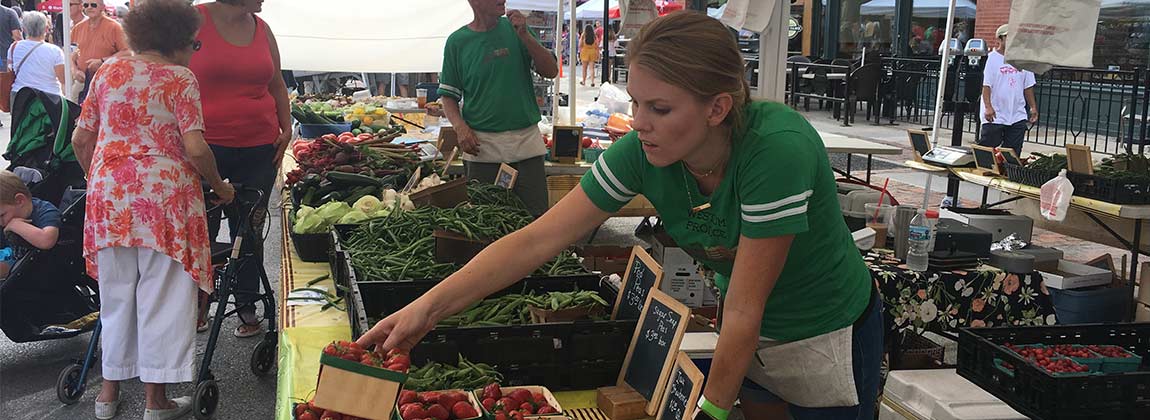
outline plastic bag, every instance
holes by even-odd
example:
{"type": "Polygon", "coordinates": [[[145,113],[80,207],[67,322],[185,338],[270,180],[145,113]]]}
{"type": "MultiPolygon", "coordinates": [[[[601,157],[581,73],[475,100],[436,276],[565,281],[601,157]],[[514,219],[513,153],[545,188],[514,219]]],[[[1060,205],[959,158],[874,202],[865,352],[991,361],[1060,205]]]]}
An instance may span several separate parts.
{"type": "Polygon", "coordinates": [[[608,115],[616,113],[630,114],[630,108],[631,98],[626,91],[610,83],[604,83],[601,87],[597,102],[607,108],[608,115]]]}
{"type": "Polygon", "coordinates": [[[1074,189],[1073,185],[1066,176],[1066,169],[1062,169],[1056,177],[1047,182],[1041,187],[1040,194],[1040,210],[1043,217],[1048,220],[1053,221],[1060,222],[1064,220],[1072,198],[1074,189]]]}

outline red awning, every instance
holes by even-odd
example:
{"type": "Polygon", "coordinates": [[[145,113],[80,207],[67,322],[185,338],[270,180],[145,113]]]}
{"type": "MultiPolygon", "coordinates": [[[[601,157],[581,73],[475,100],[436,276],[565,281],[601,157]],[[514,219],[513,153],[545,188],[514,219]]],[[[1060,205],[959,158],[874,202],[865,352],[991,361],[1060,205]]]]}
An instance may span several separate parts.
{"type": "MultiPolygon", "coordinates": [[[[43,12],[60,13],[64,12],[63,0],[44,0],[37,5],[37,10],[43,12]]],[[[115,8],[106,4],[105,9],[111,14],[115,14],[115,8]]]]}

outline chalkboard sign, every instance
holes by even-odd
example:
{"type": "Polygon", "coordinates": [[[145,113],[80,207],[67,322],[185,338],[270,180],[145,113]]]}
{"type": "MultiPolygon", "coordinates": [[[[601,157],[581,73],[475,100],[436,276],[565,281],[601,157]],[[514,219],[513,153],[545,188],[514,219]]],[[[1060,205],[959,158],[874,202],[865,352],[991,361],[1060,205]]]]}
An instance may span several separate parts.
{"type": "Polygon", "coordinates": [[[917,130],[907,130],[909,139],[915,154],[915,161],[922,162],[922,156],[926,155],[932,149],[928,132],[917,130]]]}
{"type": "Polygon", "coordinates": [[[1005,162],[1015,165],[1021,166],[1023,165],[1018,156],[1014,153],[1013,149],[1005,148],[1000,150],[1005,162]]]}
{"type": "Polygon", "coordinates": [[[656,420],[689,420],[693,412],[696,408],[697,402],[702,390],[704,375],[686,353],[680,351],[677,355],[675,365],[671,372],[656,420]]]}
{"type": "Polygon", "coordinates": [[[581,159],[582,144],[582,127],[574,126],[554,126],[553,129],[551,152],[551,160],[566,163],[573,163],[581,159]]]}
{"type": "Polygon", "coordinates": [[[998,166],[994,149],[989,147],[974,145],[972,148],[975,164],[977,168],[986,172],[991,172],[996,174],[1000,172],[998,166]]]}
{"type": "Polygon", "coordinates": [[[619,294],[617,295],[611,319],[638,319],[643,311],[643,305],[647,299],[649,291],[660,289],[663,273],[661,266],[641,247],[635,245],[623,278],[619,294]]]}
{"type": "Polygon", "coordinates": [[[685,332],[690,314],[690,309],[673,298],[658,290],[651,290],[633,337],[619,377],[618,386],[627,386],[636,391],[648,402],[646,409],[647,415],[654,415],[657,409],[682,339],[685,332]]]}

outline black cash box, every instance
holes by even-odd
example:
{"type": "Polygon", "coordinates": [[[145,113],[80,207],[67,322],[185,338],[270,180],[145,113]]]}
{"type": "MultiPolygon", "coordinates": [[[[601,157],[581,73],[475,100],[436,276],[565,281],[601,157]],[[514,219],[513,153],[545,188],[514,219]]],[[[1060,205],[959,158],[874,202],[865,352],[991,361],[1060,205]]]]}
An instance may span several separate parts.
{"type": "Polygon", "coordinates": [[[988,232],[959,221],[950,219],[940,219],[937,224],[935,244],[932,256],[942,256],[955,254],[960,252],[971,254],[979,258],[989,258],[992,235],[988,232]]]}

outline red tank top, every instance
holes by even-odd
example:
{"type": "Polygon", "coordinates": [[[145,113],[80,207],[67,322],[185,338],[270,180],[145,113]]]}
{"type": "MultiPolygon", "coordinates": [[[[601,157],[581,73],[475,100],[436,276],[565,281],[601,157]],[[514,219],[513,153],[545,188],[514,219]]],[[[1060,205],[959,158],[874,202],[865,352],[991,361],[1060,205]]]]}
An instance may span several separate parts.
{"type": "Polygon", "coordinates": [[[273,143],[280,132],[275,101],[271,95],[268,87],[276,71],[270,50],[265,22],[256,16],[256,30],[250,45],[238,46],[229,43],[219,34],[206,7],[201,4],[198,8],[204,19],[198,37],[202,44],[202,48],[193,55],[189,66],[199,82],[205,125],[205,138],[209,144],[228,147],[254,147],[273,143]]]}

